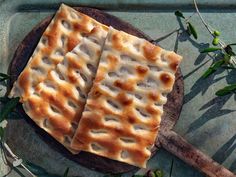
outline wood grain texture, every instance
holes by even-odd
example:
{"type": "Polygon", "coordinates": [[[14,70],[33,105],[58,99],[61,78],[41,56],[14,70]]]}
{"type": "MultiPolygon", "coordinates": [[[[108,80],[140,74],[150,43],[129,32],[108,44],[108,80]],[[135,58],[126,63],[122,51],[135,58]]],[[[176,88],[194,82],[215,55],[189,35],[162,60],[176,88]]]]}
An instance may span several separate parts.
{"type": "MultiPolygon", "coordinates": [[[[58,151],[64,155],[68,158],[78,163],[91,169],[94,169],[106,173],[120,173],[129,171],[135,169],[136,167],[123,163],[105,158],[90,153],[82,152],[77,155],[73,155],[64,148],[64,147],[36,125],[24,112],[21,106],[18,109],[18,110],[29,124],[34,127],[35,130],[44,141],[54,149],[58,151]]],[[[24,39],[19,45],[16,51],[9,68],[8,72],[11,76],[8,91],[9,91],[15,81],[27,63],[28,60],[32,54],[42,34],[50,22],[53,17],[48,17],[32,29],[32,30],[24,39]]],[[[176,72],[176,82],[173,90],[168,96],[168,101],[164,108],[165,113],[162,120],[161,127],[162,131],[168,131],[174,126],[178,119],[179,115],[181,111],[183,100],[183,92],[184,88],[183,79],[180,69],[176,72]]],[[[131,25],[111,15],[101,11],[95,9],[83,7],[75,7],[75,9],[90,16],[94,18],[98,21],[107,25],[134,35],[151,41],[152,39],[139,30],[135,28],[131,25]]],[[[157,149],[153,148],[153,155],[157,149]]]]}

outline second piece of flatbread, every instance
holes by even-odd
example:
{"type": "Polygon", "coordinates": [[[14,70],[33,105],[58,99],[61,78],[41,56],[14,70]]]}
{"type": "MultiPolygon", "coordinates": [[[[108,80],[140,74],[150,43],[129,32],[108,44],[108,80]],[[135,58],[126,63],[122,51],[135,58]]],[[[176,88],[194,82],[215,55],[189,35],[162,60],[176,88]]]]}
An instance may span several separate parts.
{"type": "Polygon", "coordinates": [[[86,151],[109,158],[141,167],[145,167],[148,160],[151,154],[151,149],[156,139],[163,111],[163,105],[167,100],[166,96],[172,89],[175,79],[175,73],[182,58],[173,52],[167,51],[159,47],[152,44],[145,40],[114,29],[110,27],[103,50],[96,76],[77,130],[72,142],[71,148],[86,151]]]}
{"type": "Polygon", "coordinates": [[[23,107],[25,111],[33,121],[35,121],[38,126],[47,132],[67,148],[71,150],[69,146],[72,138],[78,125],[85,103],[89,91],[96,73],[97,68],[103,44],[107,35],[107,30],[98,26],[93,28],[90,33],[88,33],[72,51],[66,54],[63,60],[58,64],[57,64],[55,69],[50,71],[45,79],[36,86],[34,92],[29,96],[27,100],[23,101],[23,107]]]}

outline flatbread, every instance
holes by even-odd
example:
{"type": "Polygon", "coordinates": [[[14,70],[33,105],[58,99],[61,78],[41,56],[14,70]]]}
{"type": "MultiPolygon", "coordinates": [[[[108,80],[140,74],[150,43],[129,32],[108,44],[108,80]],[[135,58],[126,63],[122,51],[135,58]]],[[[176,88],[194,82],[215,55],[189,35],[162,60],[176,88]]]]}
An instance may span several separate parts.
{"type": "Polygon", "coordinates": [[[71,150],[70,145],[71,141],[79,122],[86,100],[89,91],[95,76],[103,44],[107,35],[107,29],[96,25],[93,30],[81,39],[80,43],[70,52],[66,54],[63,60],[58,64],[57,64],[55,69],[50,71],[45,79],[36,86],[33,93],[25,100],[23,102],[23,107],[28,116],[37,123],[36,124],[47,132],[67,148],[71,150]]]}
{"type": "Polygon", "coordinates": [[[26,66],[18,78],[13,87],[8,97],[19,97],[22,99],[20,101],[26,100],[34,91],[36,85],[40,82],[44,80],[50,70],[55,68],[56,65],[63,60],[65,54],[70,51],[78,44],[79,44],[83,37],[90,33],[94,27],[99,26],[106,30],[108,27],[98,22],[92,18],[84,14],[79,12],[68,6],[62,4],[47,28],[43,34],[34,52],[26,66]]]}
{"type": "Polygon", "coordinates": [[[88,97],[84,111],[77,130],[70,146],[74,149],[86,151],[109,158],[140,167],[145,167],[148,160],[151,154],[151,149],[156,139],[163,111],[163,105],[167,100],[166,95],[172,90],[175,79],[175,73],[182,57],[173,52],[167,51],[159,47],[152,44],[145,40],[114,29],[110,28],[105,43],[99,65],[94,83],[88,97]]]}

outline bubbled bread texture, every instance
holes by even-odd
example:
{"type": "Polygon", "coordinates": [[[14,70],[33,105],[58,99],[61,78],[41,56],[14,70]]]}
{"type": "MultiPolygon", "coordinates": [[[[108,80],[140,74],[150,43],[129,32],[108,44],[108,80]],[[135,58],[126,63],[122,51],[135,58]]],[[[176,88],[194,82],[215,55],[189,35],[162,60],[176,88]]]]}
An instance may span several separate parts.
{"type": "Polygon", "coordinates": [[[58,64],[55,69],[49,72],[46,79],[38,84],[35,88],[35,90],[27,100],[22,103],[25,111],[37,124],[51,135],[66,147],[70,149],[69,145],[77,127],[85,104],[88,93],[92,85],[92,82],[95,76],[102,47],[108,32],[99,27],[95,27],[87,37],[85,36],[77,46],[70,52],[66,54],[64,59],[58,64]]]}
{"type": "Polygon", "coordinates": [[[84,111],[77,130],[70,146],[74,149],[82,150],[140,167],[145,167],[147,161],[150,157],[151,153],[151,149],[155,141],[163,112],[163,105],[167,100],[166,94],[171,92],[175,79],[175,73],[182,58],[173,52],[167,51],[159,47],[152,44],[145,40],[114,29],[110,28],[105,43],[99,65],[94,83],[88,97],[84,111]]]}
{"type": "Polygon", "coordinates": [[[84,36],[88,34],[92,31],[94,27],[99,26],[105,29],[109,29],[106,26],[98,22],[92,18],[84,14],[79,12],[68,6],[62,4],[47,28],[46,29],[41,38],[27,65],[21,73],[14,85],[9,96],[10,97],[20,97],[22,101],[27,99],[34,91],[37,84],[45,79],[48,73],[52,69],[54,69],[57,64],[63,60],[65,54],[73,49],[76,45],[80,43],[84,36]]]}
{"type": "Polygon", "coordinates": [[[28,64],[17,80],[11,93],[11,96],[21,96],[21,102],[26,113],[33,121],[71,151],[72,150],[69,146],[82,113],[88,93],[91,87],[96,71],[102,48],[109,28],[97,22],[93,19],[83,14],[76,11],[68,6],[62,5],[49,26],[44,33],[37,47],[28,64]],[[71,52],[65,53],[70,50],[77,45],[71,52]],[[20,92],[15,92],[15,90],[20,90],[20,92]]]}

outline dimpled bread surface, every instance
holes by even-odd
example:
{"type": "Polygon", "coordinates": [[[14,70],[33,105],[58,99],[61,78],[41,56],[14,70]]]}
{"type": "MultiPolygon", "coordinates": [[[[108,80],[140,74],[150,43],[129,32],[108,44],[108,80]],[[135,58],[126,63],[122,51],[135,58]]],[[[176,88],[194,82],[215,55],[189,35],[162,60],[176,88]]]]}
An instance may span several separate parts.
{"type": "Polygon", "coordinates": [[[88,97],[83,114],[71,144],[72,149],[87,151],[102,156],[140,167],[145,167],[148,159],[150,158],[151,150],[156,139],[163,111],[163,106],[167,101],[167,94],[172,90],[175,79],[175,74],[182,57],[170,51],[167,51],[145,40],[114,29],[110,27],[105,43],[96,76],[91,90],[88,97]]]}
{"type": "Polygon", "coordinates": [[[47,77],[48,72],[52,69],[54,69],[57,64],[63,60],[65,54],[73,49],[77,45],[78,45],[83,38],[83,36],[88,34],[92,31],[94,27],[99,26],[107,30],[107,26],[103,25],[92,18],[84,14],[79,12],[72,8],[63,4],[62,4],[51,21],[48,27],[47,27],[26,66],[14,84],[12,89],[8,97],[20,97],[22,102],[28,98],[34,91],[37,84],[42,81],[47,77]]]}
{"type": "Polygon", "coordinates": [[[109,28],[99,23],[90,17],[78,12],[71,8],[62,4],[60,8],[42,36],[39,43],[34,52],[27,65],[15,83],[10,95],[12,97],[20,96],[23,107],[26,113],[38,126],[46,131],[69,150],[73,151],[69,146],[82,113],[85,102],[97,69],[98,63],[103,45],[109,28]]]}

